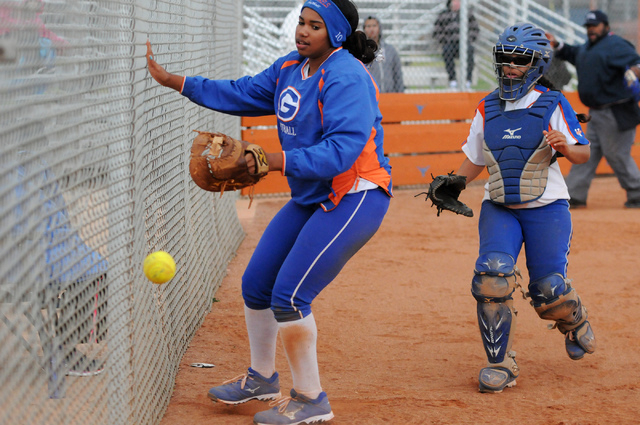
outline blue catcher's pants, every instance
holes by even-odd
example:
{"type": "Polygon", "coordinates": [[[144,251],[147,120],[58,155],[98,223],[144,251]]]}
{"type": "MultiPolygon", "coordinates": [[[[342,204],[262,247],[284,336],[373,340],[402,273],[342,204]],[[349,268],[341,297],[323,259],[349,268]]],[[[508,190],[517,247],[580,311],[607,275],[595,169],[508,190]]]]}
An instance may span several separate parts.
{"type": "Polygon", "coordinates": [[[526,258],[526,263],[530,281],[555,273],[566,277],[568,258],[572,233],[572,223],[568,202],[564,200],[558,200],[550,204],[542,207],[527,209],[512,209],[501,206],[488,201],[483,201],[479,221],[479,230],[480,240],[479,255],[491,252],[502,252],[511,255],[516,263],[521,249],[524,243],[526,258]]]}

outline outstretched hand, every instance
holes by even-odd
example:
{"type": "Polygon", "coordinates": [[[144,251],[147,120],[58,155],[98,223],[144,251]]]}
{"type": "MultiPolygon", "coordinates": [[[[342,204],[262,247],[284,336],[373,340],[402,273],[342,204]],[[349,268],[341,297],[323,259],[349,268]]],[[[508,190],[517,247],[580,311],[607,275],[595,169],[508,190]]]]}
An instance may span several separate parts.
{"type": "Polygon", "coordinates": [[[172,88],[177,91],[181,91],[183,81],[183,77],[167,72],[163,67],[156,62],[149,39],[146,43],[147,49],[146,56],[149,72],[156,82],[166,87],[172,88]]]}
{"type": "Polygon", "coordinates": [[[559,43],[555,36],[552,34],[548,32],[545,32],[546,39],[547,38],[550,42],[551,46],[555,49],[559,44],[559,43]]]}

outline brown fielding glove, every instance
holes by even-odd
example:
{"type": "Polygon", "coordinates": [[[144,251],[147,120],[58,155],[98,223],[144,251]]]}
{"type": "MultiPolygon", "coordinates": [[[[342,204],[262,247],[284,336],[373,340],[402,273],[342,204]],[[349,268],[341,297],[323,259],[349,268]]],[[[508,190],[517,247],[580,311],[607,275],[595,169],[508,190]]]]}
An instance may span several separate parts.
{"type": "Polygon", "coordinates": [[[195,131],[199,134],[192,143],[189,170],[193,181],[201,188],[208,191],[222,193],[226,190],[236,190],[255,185],[268,173],[269,168],[265,152],[260,146],[237,140],[224,134],[213,132],[195,131]],[[254,157],[256,165],[255,170],[249,170],[245,158],[246,153],[251,153],[254,157]]]}
{"type": "Polygon", "coordinates": [[[459,176],[452,172],[446,175],[442,175],[435,177],[430,185],[427,193],[423,192],[417,195],[427,194],[427,199],[432,200],[432,206],[436,205],[438,217],[443,210],[447,210],[469,217],[473,217],[473,211],[465,204],[458,200],[460,194],[466,187],[466,176],[459,176]]]}

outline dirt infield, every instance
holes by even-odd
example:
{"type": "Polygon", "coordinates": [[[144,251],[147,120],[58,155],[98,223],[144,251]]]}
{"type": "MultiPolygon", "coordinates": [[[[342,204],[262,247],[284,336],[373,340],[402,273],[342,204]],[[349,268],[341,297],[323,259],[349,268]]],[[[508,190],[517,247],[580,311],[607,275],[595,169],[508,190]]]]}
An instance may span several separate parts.
{"type": "MultiPolygon", "coordinates": [[[[519,313],[514,345],[521,371],[517,386],[498,394],[482,394],[477,391],[477,374],[486,362],[476,321],[476,305],[469,288],[477,252],[477,225],[482,185],[473,183],[460,198],[474,209],[476,217],[468,218],[444,212],[439,218],[423,197],[413,198],[420,190],[397,190],[381,230],[351,261],[333,283],[314,301],[313,309],[319,332],[318,352],[322,382],[336,416],[331,424],[486,424],[533,425],[640,424],[640,278],[637,270],[640,247],[640,210],[624,210],[625,194],[613,176],[594,180],[587,209],[573,211],[574,233],[568,274],[587,308],[598,344],[596,353],[574,362],[565,354],[563,336],[540,319],[526,300],[515,298],[519,313]]],[[[240,290],[241,275],[264,227],[285,201],[279,198],[256,200],[249,211],[241,201],[238,210],[247,235],[229,269],[213,307],[182,360],[173,397],[161,425],[251,424],[253,414],[270,406],[257,400],[235,407],[211,403],[206,394],[209,388],[242,373],[250,363],[240,290]],[[217,365],[209,370],[188,367],[192,362],[208,362],[217,365]]],[[[277,362],[284,392],[291,388],[291,376],[280,345],[277,362]]],[[[518,262],[526,284],[528,280],[522,254],[518,262]]]]}

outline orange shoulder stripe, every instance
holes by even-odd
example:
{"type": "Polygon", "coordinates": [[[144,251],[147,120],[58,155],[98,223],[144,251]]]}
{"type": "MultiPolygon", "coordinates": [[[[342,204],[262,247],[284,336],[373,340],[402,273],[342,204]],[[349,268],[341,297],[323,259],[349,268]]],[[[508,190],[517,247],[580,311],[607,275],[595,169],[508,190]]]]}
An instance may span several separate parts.
{"type": "Polygon", "coordinates": [[[300,63],[300,61],[298,60],[290,60],[292,61],[287,61],[282,65],[281,69],[283,69],[287,67],[296,65],[300,63]]]}

